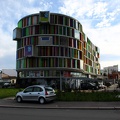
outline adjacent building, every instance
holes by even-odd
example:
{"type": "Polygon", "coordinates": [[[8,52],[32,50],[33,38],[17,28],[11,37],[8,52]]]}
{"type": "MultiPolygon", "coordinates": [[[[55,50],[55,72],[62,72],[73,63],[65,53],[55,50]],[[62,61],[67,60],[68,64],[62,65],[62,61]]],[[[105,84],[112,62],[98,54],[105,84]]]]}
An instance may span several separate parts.
{"type": "Polygon", "coordinates": [[[13,40],[17,41],[16,59],[17,81],[17,83],[23,86],[24,85],[28,85],[33,83],[40,84],[51,84],[55,83],[55,84],[68,81],[72,81],[76,84],[78,84],[80,79],[89,78],[96,78],[99,74],[100,76],[100,65],[99,61],[100,57],[100,52],[98,47],[93,44],[91,40],[87,37],[83,30],[82,26],[80,22],[74,18],[63,14],[53,13],[48,12],[50,11],[41,11],[38,13],[29,15],[24,17],[18,21],[18,25],[13,31],[13,40]]]}
{"type": "Polygon", "coordinates": [[[120,71],[118,71],[118,65],[114,65],[112,66],[104,67],[102,71],[101,69],[101,74],[103,77],[103,79],[107,79],[120,80],[120,71]]]}
{"type": "Polygon", "coordinates": [[[3,83],[8,83],[15,84],[16,83],[17,73],[15,69],[2,69],[0,72],[0,82],[3,83]]]}

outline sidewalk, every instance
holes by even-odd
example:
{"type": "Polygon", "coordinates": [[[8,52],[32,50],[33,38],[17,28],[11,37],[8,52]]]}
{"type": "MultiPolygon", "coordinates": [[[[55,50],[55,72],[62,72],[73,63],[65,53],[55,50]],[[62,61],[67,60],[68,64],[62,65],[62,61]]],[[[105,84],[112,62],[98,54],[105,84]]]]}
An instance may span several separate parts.
{"type": "Polygon", "coordinates": [[[74,102],[76,101],[72,102],[65,102],[57,101],[50,103],[42,104],[30,102],[17,103],[13,98],[9,98],[5,99],[1,99],[0,102],[0,107],[18,108],[22,108],[37,109],[75,109],[88,110],[86,109],[95,110],[120,110],[120,101],[118,102],[74,102]]]}

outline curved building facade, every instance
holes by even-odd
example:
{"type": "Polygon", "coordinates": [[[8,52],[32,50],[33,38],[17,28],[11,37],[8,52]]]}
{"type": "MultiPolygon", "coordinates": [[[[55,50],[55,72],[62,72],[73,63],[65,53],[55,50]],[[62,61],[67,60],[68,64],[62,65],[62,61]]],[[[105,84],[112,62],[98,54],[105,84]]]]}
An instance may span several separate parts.
{"type": "Polygon", "coordinates": [[[40,11],[40,12],[36,14],[32,14],[25,17],[18,21],[18,25],[13,31],[13,40],[17,41],[16,60],[16,68],[18,75],[17,83],[22,85],[25,84],[30,84],[34,83],[41,84],[50,84],[58,82],[61,80],[63,81],[67,81],[71,80],[72,81],[79,80],[82,78],[93,78],[98,77],[96,76],[100,74],[100,65],[99,61],[100,55],[98,47],[94,45],[91,41],[85,34],[83,31],[82,26],[80,22],[74,18],[62,14],[52,13],[48,12],[50,11],[40,11]]]}

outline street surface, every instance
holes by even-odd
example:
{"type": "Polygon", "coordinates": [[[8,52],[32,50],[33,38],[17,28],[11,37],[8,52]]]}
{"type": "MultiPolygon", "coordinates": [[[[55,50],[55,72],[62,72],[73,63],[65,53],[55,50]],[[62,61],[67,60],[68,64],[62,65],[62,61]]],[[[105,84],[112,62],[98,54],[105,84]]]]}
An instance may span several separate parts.
{"type": "Polygon", "coordinates": [[[24,108],[28,108],[43,109],[41,108],[46,109],[48,108],[53,109],[64,109],[68,108],[75,109],[102,109],[106,110],[104,109],[109,109],[113,110],[114,109],[119,109],[120,111],[120,101],[116,102],[118,101],[114,102],[79,102],[75,101],[71,102],[60,101],[56,101],[44,104],[39,104],[39,102],[29,102],[17,103],[15,100],[11,99],[0,99],[0,107],[6,107],[17,108],[15,107],[24,108]]]}
{"type": "Polygon", "coordinates": [[[13,120],[119,120],[120,118],[120,110],[79,110],[63,109],[26,109],[20,108],[22,109],[18,108],[0,108],[0,120],[10,120],[8,119],[13,120]]]}

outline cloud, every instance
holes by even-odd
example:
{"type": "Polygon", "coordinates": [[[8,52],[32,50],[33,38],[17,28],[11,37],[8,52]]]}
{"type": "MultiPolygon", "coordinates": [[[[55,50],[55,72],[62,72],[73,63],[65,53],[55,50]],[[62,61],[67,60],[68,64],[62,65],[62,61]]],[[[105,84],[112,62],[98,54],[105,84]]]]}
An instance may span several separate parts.
{"type": "Polygon", "coordinates": [[[118,65],[118,69],[120,72],[120,67],[119,69],[120,64],[119,60],[115,60],[117,61],[112,62],[114,61],[101,61],[101,69],[103,69],[105,67],[111,66],[118,65]]]}
{"type": "MultiPolygon", "coordinates": [[[[41,0],[40,1],[36,0],[2,0],[4,1],[0,1],[0,6],[1,4],[0,11],[0,42],[1,40],[0,47],[0,59],[1,63],[0,68],[1,70],[4,66],[4,62],[6,67],[7,65],[8,59],[12,57],[16,58],[16,42],[12,40],[13,32],[13,28],[14,30],[16,26],[17,28],[17,22],[23,17],[30,14],[39,13],[39,11],[45,10],[49,10],[51,8],[52,4],[52,2],[41,0]]],[[[12,64],[16,64],[15,61],[12,62],[13,59],[11,59],[11,65],[9,65],[7,66],[9,67],[13,65],[14,66],[16,66],[12,64]]]]}
{"type": "Polygon", "coordinates": [[[59,11],[64,14],[66,14],[72,16],[81,17],[91,9],[91,6],[93,2],[92,1],[94,0],[88,0],[90,1],[86,0],[82,1],[83,0],[74,0],[74,3],[73,0],[64,0],[60,2],[64,3],[62,4],[64,5],[59,7],[59,11]]]}
{"type": "Polygon", "coordinates": [[[73,17],[77,19],[82,24],[83,28],[83,30],[93,43],[94,44],[100,48],[100,55],[105,57],[100,59],[100,62],[102,67],[111,65],[118,64],[120,65],[120,57],[116,57],[114,56],[119,56],[120,47],[119,49],[120,41],[119,42],[120,35],[120,31],[119,33],[120,27],[120,21],[119,23],[120,16],[119,11],[120,13],[120,1],[118,0],[114,1],[110,0],[84,0],[84,2],[81,0],[75,0],[75,2],[72,1],[74,0],[68,0],[66,1],[62,1],[63,3],[63,7],[62,5],[59,9],[60,12],[73,17]]]}
{"type": "MultiPolygon", "coordinates": [[[[75,18],[82,24],[83,28],[83,30],[93,43],[94,44],[100,48],[100,55],[105,57],[101,57],[100,61],[102,66],[106,65],[106,62],[109,65],[118,63],[120,66],[120,62],[119,57],[114,57],[119,55],[120,48],[119,50],[120,40],[119,42],[120,35],[120,31],[119,33],[120,27],[120,0],[73,0],[57,0],[59,1],[53,0],[5,0],[1,0],[0,3],[1,4],[0,11],[0,39],[1,43],[0,44],[0,61],[4,61],[7,56],[11,57],[15,57],[16,55],[16,42],[12,40],[13,29],[17,26],[17,22],[23,17],[30,14],[39,13],[39,11],[47,11],[47,10],[51,12],[65,14],[75,18]],[[107,58],[107,62],[106,61],[107,58]]],[[[11,63],[13,59],[13,63],[14,62],[13,58],[12,60],[11,58],[11,63]]],[[[0,66],[0,68],[4,67],[5,66],[0,66]]],[[[11,64],[14,66],[12,63],[11,64]]]]}

